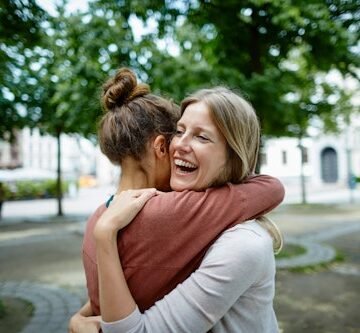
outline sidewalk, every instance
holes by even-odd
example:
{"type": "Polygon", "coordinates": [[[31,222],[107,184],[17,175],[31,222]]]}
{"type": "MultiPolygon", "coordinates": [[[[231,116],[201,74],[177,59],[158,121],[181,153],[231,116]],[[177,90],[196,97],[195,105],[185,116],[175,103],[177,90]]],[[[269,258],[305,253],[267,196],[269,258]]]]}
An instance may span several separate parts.
{"type": "Polygon", "coordinates": [[[24,222],[48,222],[49,220],[58,221],[73,221],[86,220],[89,215],[101,204],[105,202],[115,190],[113,187],[108,186],[106,187],[100,187],[80,189],[80,190],[76,196],[72,198],[67,196],[64,197],[62,202],[64,217],[57,217],[57,203],[56,199],[27,200],[23,201],[11,201],[3,203],[2,219],[1,224],[24,222]]]}

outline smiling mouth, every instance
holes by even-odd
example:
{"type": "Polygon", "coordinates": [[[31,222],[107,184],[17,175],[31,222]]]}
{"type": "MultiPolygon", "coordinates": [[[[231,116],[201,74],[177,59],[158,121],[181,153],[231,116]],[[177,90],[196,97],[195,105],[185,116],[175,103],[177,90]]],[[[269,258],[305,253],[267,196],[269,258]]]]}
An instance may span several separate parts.
{"type": "Polygon", "coordinates": [[[177,170],[181,171],[183,173],[190,173],[195,171],[198,167],[195,165],[189,162],[184,161],[179,159],[175,159],[174,162],[175,165],[177,170]]]}

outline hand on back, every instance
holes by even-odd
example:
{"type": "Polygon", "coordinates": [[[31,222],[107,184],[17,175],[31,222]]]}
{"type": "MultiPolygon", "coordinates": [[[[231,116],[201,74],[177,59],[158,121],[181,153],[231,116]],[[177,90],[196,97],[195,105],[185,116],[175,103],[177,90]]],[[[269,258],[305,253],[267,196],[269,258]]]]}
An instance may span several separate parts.
{"type": "Polygon", "coordinates": [[[159,193],[156,189],[152,188],[145,189],[129,190],[120,192],[120,194],[115,195],[109,207],[102,215],[95,226],[94,235],[96,239],[100,239],[106,237],[110,234],[114,236],[118,233],[117,232],[129,224],[133,220],[143,207],[148,200],[159,193]]]}

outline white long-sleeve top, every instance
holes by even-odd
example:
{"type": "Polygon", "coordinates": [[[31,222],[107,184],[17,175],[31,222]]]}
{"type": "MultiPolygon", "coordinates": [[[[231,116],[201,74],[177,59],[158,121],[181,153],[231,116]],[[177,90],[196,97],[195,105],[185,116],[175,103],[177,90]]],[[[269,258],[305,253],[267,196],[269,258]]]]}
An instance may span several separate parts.
{"type": "Polygon", "coordinates": [[[104,333],[204,333],[209,331],[213,333],[271,333],[278,332],[277,320],[273,308],[273,301],[275,289],[275,263],[272,240],[268,232],[254,220],[238,225],[224,232],[208,250],[200,266],[189,278],[179,285],[170,293],[142,314],[138,309],[122,320],[110,323],[102,322],[101,326],[104,333]]]}

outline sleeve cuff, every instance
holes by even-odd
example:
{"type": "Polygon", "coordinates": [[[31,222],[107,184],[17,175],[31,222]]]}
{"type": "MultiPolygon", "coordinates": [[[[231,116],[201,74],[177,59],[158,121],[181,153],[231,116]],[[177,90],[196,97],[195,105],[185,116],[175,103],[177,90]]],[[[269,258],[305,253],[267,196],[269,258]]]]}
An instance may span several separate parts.
{"type": "Polygon", "coordinates": [[[138,308],[137,306],[134,311],[131,314],[124,318],[120,320],[112,322],[106,322],[102,320],[101,322],[101,326],[103,333],[110,333],[129,332],[137,326],[141,320],[141,313],[138,308]]]}

